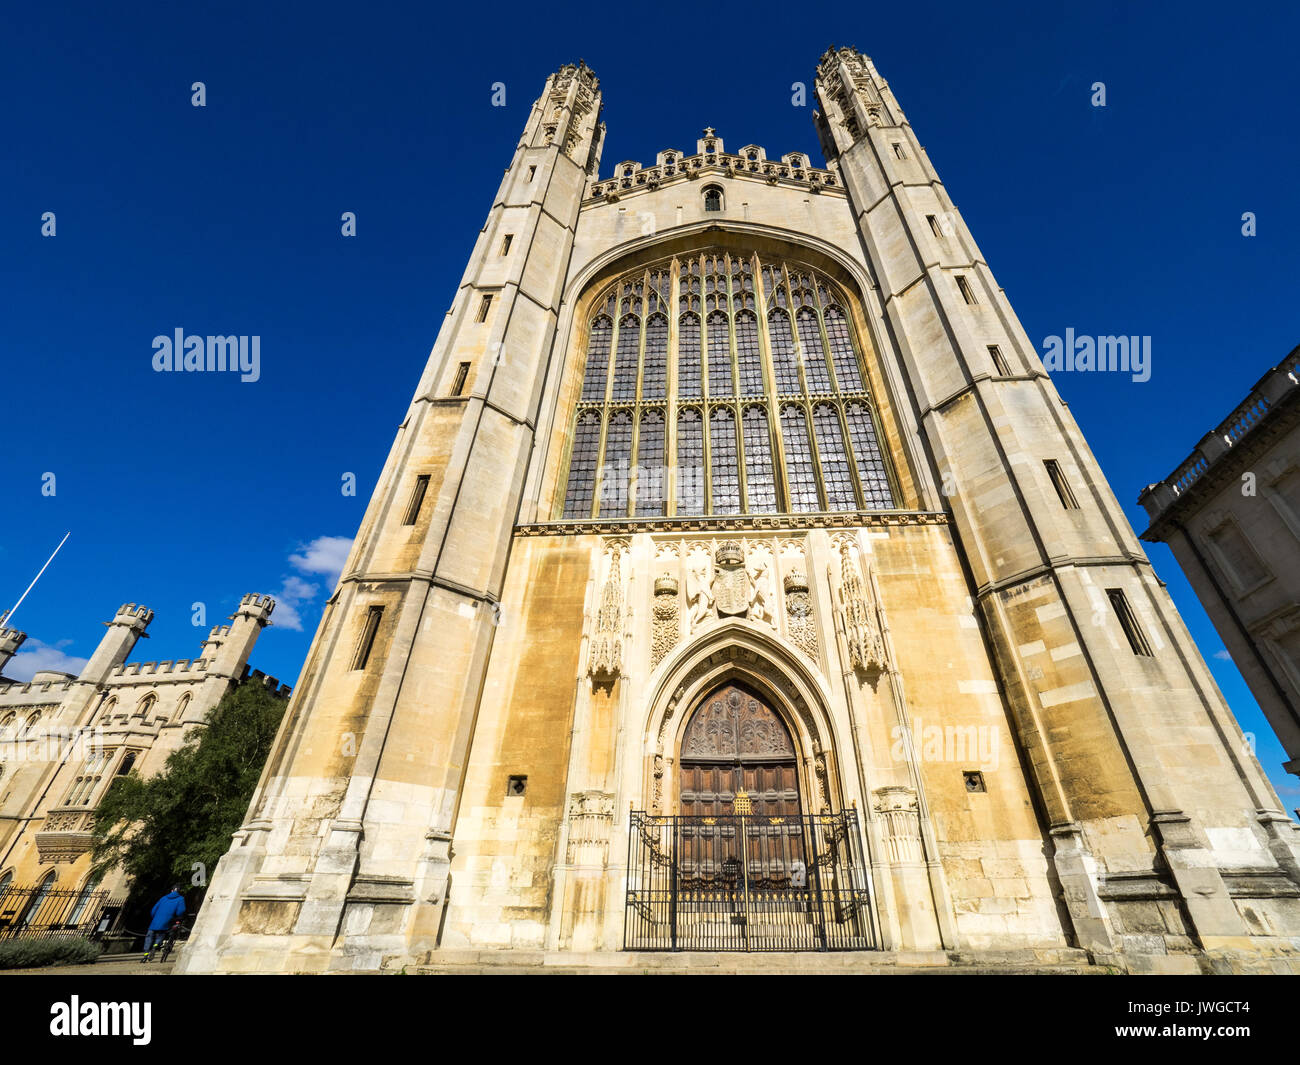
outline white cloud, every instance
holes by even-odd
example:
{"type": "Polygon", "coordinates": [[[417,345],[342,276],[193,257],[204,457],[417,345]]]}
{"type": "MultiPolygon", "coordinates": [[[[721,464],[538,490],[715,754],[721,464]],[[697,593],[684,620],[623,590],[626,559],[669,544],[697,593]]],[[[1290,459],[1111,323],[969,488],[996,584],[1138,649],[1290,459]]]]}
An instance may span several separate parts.
{"type": "Polygon", "coordinates": [[[1227,661],[1231,660],[1231,653],[1225,649],[1222,649],[1213,653],[1213,657],[1218,660],[1227,661]]]}
{"type": "MultiPolygon", "coordinates": [[[[331,591],[335,588],[352,544],[352,538],[324,536],[300,545],[298,550],[290,555],[288,561],[301,574],[318,574],[326,579],[326,587],[331,591]]],[[[303,612],[314,604],[321,591],[321,585],[295,573],[283,576],[281,589],[274,595],[277,603],[274,618],[275,626],[294,631],[303,631],[303,612]]]]}
{"type": "Polygon", "coordinates": [[[66,654],[63,649],[70,644],[72,640],[61,640],[52,645],[29,637],[3,670],[8,679],[24,682],[30,681],[37,671],[50,670],[78,675],[89,660],[66,654]]]}
{"type": "Polygon", "coordinates": [[[324,536],[300,546],[300,551],[289,556],[289,562],[302,573],[313,574],[320,574],[328,578],[328,584],[331,592],[336,585],[353,543],[352,538],[324,536]]]}

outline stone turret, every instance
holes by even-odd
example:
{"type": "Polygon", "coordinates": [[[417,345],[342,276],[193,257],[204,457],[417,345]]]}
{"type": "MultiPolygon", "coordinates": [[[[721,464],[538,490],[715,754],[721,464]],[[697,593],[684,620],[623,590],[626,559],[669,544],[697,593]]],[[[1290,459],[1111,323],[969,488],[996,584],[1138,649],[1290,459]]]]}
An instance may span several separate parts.
{"type": "Polygon", "coordinates": [[[115,667],[122,665],[130,654],[139,638],[148,636],[146,631],[154,616],[154,612],[146,606],[129,603],[121,606],[112,620],[106,623],[108,631],[78,677],[80,681],[100,685],[107,679],[115,667]]]}
{"type": "Polygon", "coordinates": [[[21,631],[7,628],[0,628],[0,675],[2,675],[5,667],[9,661],[16,653],[21,645],[26,640],[27,635],[21,631]]]}
{"type": "Polygon", "coordinates": [[[275,606],[275,600],[268,595],[247,594],[242,597],[238,610],[230,616],[230,624],[213,628],[208,638],[203,644],[202,656],[208,663],[208,675],[237,681],[244,675],[246,664],[258,637],[263,628],[271,624],[270,618],[275,606]]]}

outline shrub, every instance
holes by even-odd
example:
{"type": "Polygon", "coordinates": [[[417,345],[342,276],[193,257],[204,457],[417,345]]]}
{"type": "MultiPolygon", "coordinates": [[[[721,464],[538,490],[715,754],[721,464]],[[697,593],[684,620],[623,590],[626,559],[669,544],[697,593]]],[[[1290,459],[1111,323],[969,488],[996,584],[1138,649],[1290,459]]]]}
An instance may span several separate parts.
{"type": "Polygon", "coordinates": [[[0,969],[32,968],[53,965],[84,964],[96,961],[102,950],[101,945],[77,936],[47,938],[0,940],[0,969]]]}

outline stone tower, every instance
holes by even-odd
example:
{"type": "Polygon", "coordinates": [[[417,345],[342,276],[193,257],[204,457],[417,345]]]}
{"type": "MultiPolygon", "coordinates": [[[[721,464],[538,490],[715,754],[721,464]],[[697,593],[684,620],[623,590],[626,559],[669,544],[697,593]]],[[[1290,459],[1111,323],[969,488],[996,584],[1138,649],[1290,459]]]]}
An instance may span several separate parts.
{"type": "Polygon", "coordinates": [[[1182,970],[1293,965],[1300,928],[1299,841],[1053,385],[888,87],[868,58],[846,47],[824,55],[816,78],[824,168],[800,150],[772,158],[757,144],[729,153],[717,131],[600,178],[600,84],[583,64],[553,74],[532,111],[326,611],[249,814],[218,870],[181,965],[185,971],[313,971],[455,965],[490,948],[598,958],[619,950],[904,950],[946,965],[949,951],[1022,951],[1030,959],[1182,970]]]}

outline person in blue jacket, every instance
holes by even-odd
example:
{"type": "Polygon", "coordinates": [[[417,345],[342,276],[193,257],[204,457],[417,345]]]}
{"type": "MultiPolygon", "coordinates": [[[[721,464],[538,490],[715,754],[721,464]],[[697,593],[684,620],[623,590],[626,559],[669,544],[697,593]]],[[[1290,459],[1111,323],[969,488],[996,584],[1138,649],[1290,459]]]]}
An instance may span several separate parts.
{"type": "Polygon", "coordinates": [[[146,961],[155,941],[162,939],[173,922],[186,914],[185,902],[178,885],[174,885],[169,893],[158,900],[152,908],[150,922],[144,945],[145,959],[146,961]]]}

